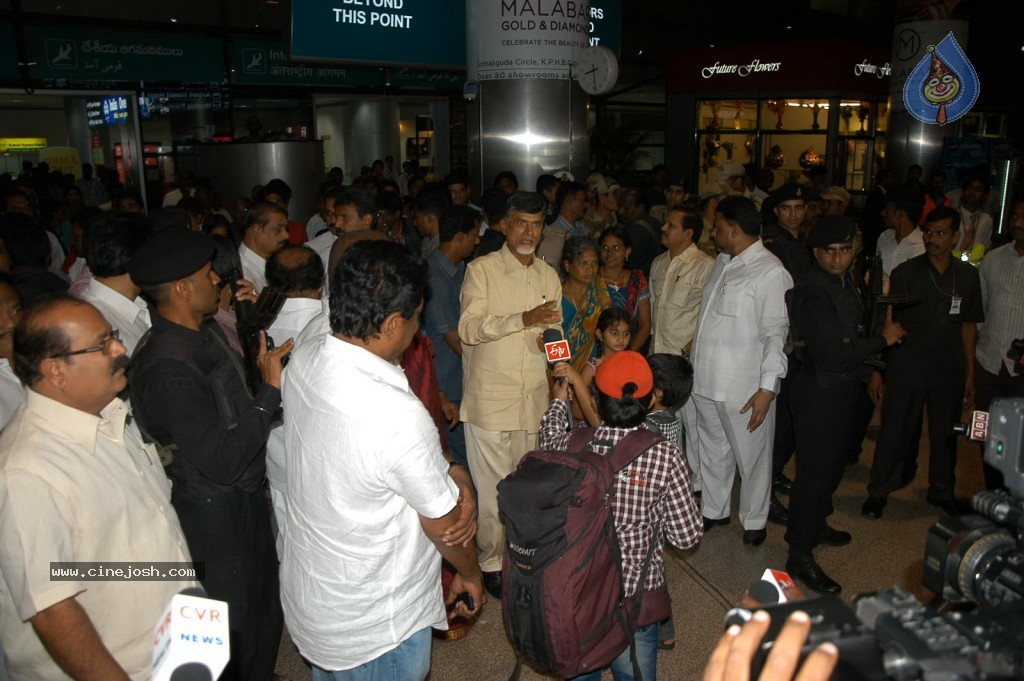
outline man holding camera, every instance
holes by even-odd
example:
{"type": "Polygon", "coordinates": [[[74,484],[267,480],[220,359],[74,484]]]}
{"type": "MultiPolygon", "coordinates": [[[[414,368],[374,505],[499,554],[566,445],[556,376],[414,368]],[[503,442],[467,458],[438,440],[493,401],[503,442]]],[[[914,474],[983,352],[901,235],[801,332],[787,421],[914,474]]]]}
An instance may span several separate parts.
{"type": "Polygon", "coordinates": [[[155,304],[152,333],[134,357],[130,383],[132,404],[141,429],[174,457],[166,468],[173,482],[172,502],[195,560],[207,566],[203,585],[211,598],[227,601],[230,607],[231,661],[222,679],[270,679],[273,674],[283,621],[278,592],[277,558],[271,530],[270,511],[264,493],[266,443],[280,400],[281,362],[294,343],[289,339],[269,353],[263,348],[256,361],[264,381],[254,396],[249,393],[240,359],[230,347],[210,315],[217,310],[220,280],[210,264],[216,247],[209,235],[175,229],[161,234],[139,248],[129,266],[129,274],[155,304]]]}

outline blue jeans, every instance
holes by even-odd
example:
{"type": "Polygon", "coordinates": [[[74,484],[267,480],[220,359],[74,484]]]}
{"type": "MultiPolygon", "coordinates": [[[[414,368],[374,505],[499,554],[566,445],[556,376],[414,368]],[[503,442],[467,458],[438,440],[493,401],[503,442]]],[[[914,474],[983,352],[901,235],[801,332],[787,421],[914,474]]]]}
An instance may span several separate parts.
{"type": "MultiPolygon", "coordinates": [[[[642,681],[655,681],[657,668],[657,653],[659,642],[659,633],[660,623],[655,623],[638,628],[635,632],[635,642],[637,661],[642,677],[642,681]]],[[[610,665],[615,681],[635,681],[628,646],[610,665]]],[[[570,681],[600,681],[602,670],[596,670],[576,677],[570,681]]]]}
{"type": "Polygon", "coordinates": [[[425,679],[430,669],[431,643],[431,629],[427,627],[414,634],[394,649],[377,658],[352,669],[331,672],[313,665],[312,670],[312,681],[421,681],[425,679]]]}

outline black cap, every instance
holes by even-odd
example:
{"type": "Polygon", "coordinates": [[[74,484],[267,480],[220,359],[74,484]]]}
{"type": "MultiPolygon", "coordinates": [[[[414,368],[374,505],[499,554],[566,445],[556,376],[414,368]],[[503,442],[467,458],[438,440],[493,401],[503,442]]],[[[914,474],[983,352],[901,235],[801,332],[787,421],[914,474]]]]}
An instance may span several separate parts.
{"type": "Polygon", "coordinates": [[[131,259],[128,269],[132,280],[139,286],[155,285],[183,279],[195,273],[212,260],[216,250],[216,244],[208,234],[180,229],[172,229],[163,232],[143,244],[131,259]]]}
{"type": "Polygon", "coordinates": [[[853,220],[844,216],[825,216],[812,229],[805,239],[806,246],[810,248],[819,248],[834,244],[852,243],[855,235],[855,224],[853,220]]]}
{"type": "Polygon", "coordinates": [[[806,195],[807,187],[793,183],[788,183],[783,185],[771,193],[771,197],[776,206],[787,201],[798,200],[806,200],[806,195]]]}
{"type": "Polygon", "coordinates": [[[898,205],[912,205],[923,206],[925,201],[923,192],[916,188],[899,186],[888,191],[885,197],[885,201],[894,203],[898,205]]]}
{"type": "Polygon", "coordinates": [[[155,235],[167,230],[178,229],[188,229],[190,220],[187,212],[177,207],[169,207],[151,213],[149,217],[151,233],[155,235]]]}

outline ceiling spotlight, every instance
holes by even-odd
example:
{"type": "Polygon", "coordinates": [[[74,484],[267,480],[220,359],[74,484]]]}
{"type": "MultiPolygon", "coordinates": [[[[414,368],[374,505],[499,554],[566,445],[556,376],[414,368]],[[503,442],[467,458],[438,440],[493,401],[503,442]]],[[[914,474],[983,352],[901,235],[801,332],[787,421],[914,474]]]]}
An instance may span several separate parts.
{"type": "Polygon", "coordinates": [[[638,56],[642,56],[643,55],[643,51],[641,48],[638,52],[638,56]]]}
{"type": "Polygon", "coordinates": [[[170,20],[171,23],[176,23],[177,21],[178,20],[174,17],[171,17],[170,20]]]}

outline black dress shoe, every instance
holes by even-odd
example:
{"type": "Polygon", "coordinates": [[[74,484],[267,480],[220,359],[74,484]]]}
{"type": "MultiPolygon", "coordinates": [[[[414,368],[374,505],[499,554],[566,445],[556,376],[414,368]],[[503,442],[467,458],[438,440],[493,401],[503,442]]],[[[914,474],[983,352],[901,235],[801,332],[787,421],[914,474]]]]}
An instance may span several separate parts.
{"type": "Polygon", "coordinates": [[[743,534],[743,543],[747,545],[760,546],[766,540],[767,534],[766,529],[761,529],[759,530],[745,530],[743,534]]]}
{"type": "Polygon", "coordinates": [[[862,515],[867,518],[878,519],[882,517],[883,511],[887,503],[887,498],[869,497],[862,506],[862,515]]]}
{"type": "Polygon", "coordinates": [[[494,572],[483,571],[483,581],[486,591],[494,598],[500,600],[502,597],[502,589],[503,583],[501,571],[492,571],[494,572]]]}
{"type": "Polygon", "coordinates": [[[956,498],[941,499],[929,498],[927,500],[928,504],[942,509],[946,514],[951,516],[967,514],[974,512],[968,503],[956,498]]]}
{"type": "Polygon", "coordinates": [[[722,526],[730,524],[730,517],[726,517],[718,519],[713,519],[702,516],[703,520],[703,527],[705,533],[717,526],[722,526]]]}
{"type": "Polygon", "coordinates": [[[780,525],[786,525],[788,521],[788,510],[772,493],[769,507],[768,518],[769,521],[780,525]]]}
{"type": "Polygon", "coordinates": [[[779,494],[788,495],[791,493],[793,481],[784,474],[780,473],[773,478],[772,487],[773,491],[779,494]]]}
{"type": "Polygon", "coordinates": [[[852,540],[852,535],[848,532],[842,531],[826,526],[825,531],[819,536],[815,542],[815,546],[842,546],[850,544],[852,540]]]}
{"type": "Polygon", "coordinates": [[[842,591],[842,587],[828,576],[810,554],[806,556],[791,556],[786,564],[786,569],[789,574],[802,582],[813,591],[823,594],[838,594],[842,591]]]}

